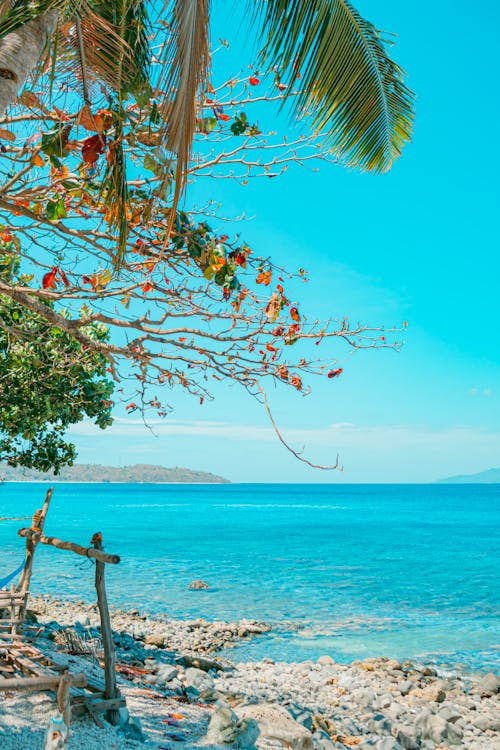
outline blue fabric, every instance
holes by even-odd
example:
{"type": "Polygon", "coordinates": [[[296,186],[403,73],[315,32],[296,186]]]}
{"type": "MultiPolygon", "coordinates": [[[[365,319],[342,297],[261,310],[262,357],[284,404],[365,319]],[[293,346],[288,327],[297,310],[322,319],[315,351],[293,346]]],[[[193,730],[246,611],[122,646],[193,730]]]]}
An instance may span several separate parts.
{"type": "Polygon", "coordinates": [[[14,571],[4,578],[0,580],[0,589],[1,589],[11,582],[23,569],[25,564],[24,560],[23,563],[14,571]]]}

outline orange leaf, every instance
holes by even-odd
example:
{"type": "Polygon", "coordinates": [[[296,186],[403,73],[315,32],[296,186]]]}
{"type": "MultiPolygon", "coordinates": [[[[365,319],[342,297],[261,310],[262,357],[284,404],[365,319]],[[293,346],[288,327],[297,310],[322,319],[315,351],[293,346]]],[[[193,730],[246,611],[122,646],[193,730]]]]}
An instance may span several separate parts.
{"type": "Polygon", "coordinates": [[[16,141],[16,136],[10,131],[6,129],[2,128],[0,128],[0,139],[6,140],[12,142],[16,141]]]}
{"type": "Polygon", "coordinates": [[[261,270],[256,279],[256,283],[259,284],[263,284],[267,287],[270,283],[272,275],[272,271],[271,270],[265,271],[261,270]]]}
{"type": "Polygon", "coordinates": [[[31,108],[44,109],[44,108],[39,98],[35,93],[31,91],[26,90],[22,92],[19,98],[20,103],[26,106],[31,108]]]}
{"type": "Polygon", "coordinates": [[[293,320],[297,322],[300,321],[300,316],[297,308],[295,307],[291,307],[290,310],[290,315],[293,320]]]}

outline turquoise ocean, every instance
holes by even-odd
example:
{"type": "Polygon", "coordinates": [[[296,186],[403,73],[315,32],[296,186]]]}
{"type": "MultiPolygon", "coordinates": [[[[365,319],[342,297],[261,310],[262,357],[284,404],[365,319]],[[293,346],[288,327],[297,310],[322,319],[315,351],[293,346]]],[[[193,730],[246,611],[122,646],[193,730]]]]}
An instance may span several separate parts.
{"type": "MultiPolygon", "coordinates": [[[[382,655],[403,659],[426,660],[455,669],[500,670],[500,485],[288,485],[284,484],[164,485],[56,484],[45,533],[87,545],[93,532],[101,530],[107,551],[121,554],[121,564],[107,567],[109,598],[113,605],[182,618],[232,619],[253,618],[272,622],[274,632],[236,647],[231,658],[259,659],[264,656],[291,661],[313,659],[328,653],[340,662],[382,655]],[[200,577],[210,584],[210,591],[188,591],[189,582],[200,577]]],[[[93,601],[93,563],[76,555],[39,545],[36,555],[32,592],[93,601]]],[[[0,516],[29,516],[41,505],[46,489],[45,484],[0,484],[0,516]]],[[[0,578],[20,565],[24,555],[24,540],[17,536],[17,529],[29,521],[1,521],[0,526],[0,578]]]]}

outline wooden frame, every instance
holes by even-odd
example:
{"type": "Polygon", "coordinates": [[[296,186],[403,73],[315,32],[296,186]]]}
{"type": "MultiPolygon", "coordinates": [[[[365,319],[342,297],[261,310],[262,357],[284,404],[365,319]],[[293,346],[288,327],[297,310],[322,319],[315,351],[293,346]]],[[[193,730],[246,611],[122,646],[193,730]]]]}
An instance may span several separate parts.
{"type": "Polygon", "coordinates": [[[44,525],[54,489],[50,488],[47,493],[42,508],[36,511],[33,517],[31,527],[19,529],[18,535],[26,539],[26,560],[16,591],[12,585],[10,591],[0,591],[0,608],[9,610],[9,617],[0,619],[0,656],[4,662],[0,666],[0,674],[9,674],[6,678],[0,680],[0,690],[51,690],[56,692],[59,709],[69,730],[70,717],[87,710],[99,726],[103,726],[98,714],[105,712],[109,722],[115,725],[121,723],[119,709],[127,706],[118,689],[116,678],[116,656],[112,633],[105,583],[105,564],[119,564],[120,556],[107,554],[103,549],[102,534],[96,533],[92,538],[91,547],[85,547],[44,534],[44,525]],[[55,662],[49,662],[48,658],[29,643],[26,620],[28,595],[33,569],[34,555],[38,544],[48,545],[95,560],[95,583],[104,655],[104,684],[82,674],[68,673],[55,662]],[[81,691],[85,687],[88,693],[81,691]],[[19,676],[12,676],[17,672],[19,676]]]}

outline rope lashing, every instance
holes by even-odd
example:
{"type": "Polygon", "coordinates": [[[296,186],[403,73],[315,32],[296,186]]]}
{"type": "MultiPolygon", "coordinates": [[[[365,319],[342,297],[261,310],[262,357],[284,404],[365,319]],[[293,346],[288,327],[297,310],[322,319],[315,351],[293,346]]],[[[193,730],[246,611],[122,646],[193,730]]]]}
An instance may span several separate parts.
{"type": "Polygon", "coordinates": [[[15,570],[4,578],[0,580],[0,589],[1,589],[8,585],[15,577],[21,573],[25,565],[25,561],[23,561],[21,565],[15,570]]]}

